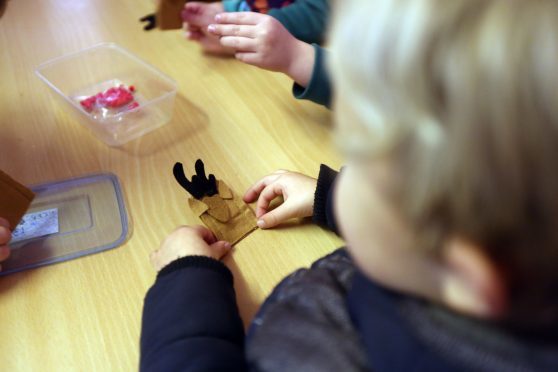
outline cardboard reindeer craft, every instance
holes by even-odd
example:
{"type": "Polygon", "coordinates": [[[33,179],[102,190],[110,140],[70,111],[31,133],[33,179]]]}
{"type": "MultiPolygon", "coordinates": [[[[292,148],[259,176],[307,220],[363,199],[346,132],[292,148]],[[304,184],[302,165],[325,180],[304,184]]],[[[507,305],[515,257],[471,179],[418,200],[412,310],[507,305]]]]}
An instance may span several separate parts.
{"type": "Polygon", "coordinates": [[[195,164],[196,174],[192,176],[190,182],[186,177],[182,163],[175,163],[173,170],[173,174],[177,181],[192,197],[188,199],[188,204],[192,210],[200,219],[215,235],[218,239],[227,241],[234,245],[257,228],[255,215],[248,205],[243,202],[222,180],[217,180],[213,174],[206,176],[203,162],[199,158],[195,164]]]}

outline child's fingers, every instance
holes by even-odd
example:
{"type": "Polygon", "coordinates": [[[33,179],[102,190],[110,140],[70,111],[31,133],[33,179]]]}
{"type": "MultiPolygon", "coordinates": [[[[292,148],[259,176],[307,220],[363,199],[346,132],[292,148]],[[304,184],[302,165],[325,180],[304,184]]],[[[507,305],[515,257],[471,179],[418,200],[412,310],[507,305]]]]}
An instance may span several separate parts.
{"type": "Polygon", "coordinates": [[[251,12],[230,12],[226,13],[220,13],[215,16],[215,23],[226,24],[251,25],[256,25],[266,16],[259,13],[251,12]]]}
{"type": "Polygon", "coordinates": [[[262,184],[261,189],[257,189],[253,187],[247,190],[244,195],[243,197],[243,201],[247,203],[251,203],[255,201],[258,197],[261,191],[266,186],[262,184]]]}
{"type": "Polygon", "coordinates": [[[7,228],[10,228],[10,224],[9,221],[2,217],[0,217],[0,226],[3,226],[7,228]]]}
{"type": "Polygon", "coordinates": [[[204,36],[203,35],[201,32],[197,31],[186,30],[185,35],[188,40],[197,41],[202,40],[200,39],[204,36]]]}
{"type": "Polygon", "coordinates": [[[212,254],[213,258],[217,259],[221,259],[224,256],[230,251],[232,247],[230,243],[225,241],[218,241],[214,243],[210,245],[210,246],[212,250],[212,254]]]}
{"type": "Polygon", "coordinates": [[[256,40],[248,38],[243,37],[229,36],[224,36],[220,38],[220,44],[225,47],[233,48],[233,49],[245,52],[253,52],[257,50],[257,44],[256,40]]]}
{"type": "Polygon", "coordinates": [[[12,237],[12,235],[10,231],[7,227],[3,226],[0,226],[0,246],[3,245],[7,244],[11,239],[12,237]]]}
{"type": "Polygon", "coordinates": [[[239,52],[235,53],[235,58],[240,61],[250,65],[259,65],[261,61],[261,55],[257,53],[253,52],[239,52]]]}
{"type": "Polygon", "coordinates": [[[181,12],[181,18],[183,22],[189,23],[193,21],[197,18],[200,17],[194,13],[189,11],[185,9],[184,8],[181,12]]]}
{"type": "Polygon", "coordinates": [[[259,180],[250,187],[244,194],[243,199],[246,203],[250,203],[256,200],[265,187],[277,180],[281,174],[288,172],[284,170],[278,170],[271,174],[266,176],[259,180]]]}
{"type": "Polygon", "coordinates": [[[186,30],[191,32],[194,31],[199,32],[201,33],[202,31],[200,26],[195,25],[187,23],[184,23],[185,27],[186,25],[186,30]]]}
{"type": "Polygon", "coordinates": [[[181,12],[181,17],[185,22],[189,22],[197,20],[202,12],[202,6],[204,6],[200,3],[194,2],[187,2],[181,12]]]}
{"type": "Polygon", "coordinates": [[[215,35],[222,36],[234,36],[250,38],[255,38],[256,34],[255,27],[251,26],[243,25],[228,25],[210,24],[208,27],[208,32],[215,35]]]}
{"type": "Polygon", "coordinates": [[[256,204],[256,216],[258,218],[267,213],[269,206],[274,199],[279,196],[283,195],[283,189],[281,185],[277,183],[272,183],[264,188],[260,194],[258,200],[256,204]]]}
{"type": "Polygon", "coordinates": [[[185,4],[184,9],[194,13],[200,12],[201,11],[203,6],[204,6],[204,3],[200,2],[190,1],[186,3],[185,4]]]}
{"type": "Polygon", "coordinates": [[[198,41],[200,44],[204,53],[214,54],[219,55],[234,55],[235,50],[230,48],[226,48],[221,45],[218,37],[211,35],[204,34],[198,41]]]}
{"type": "Polygon", "coordinates": [[[181,17],[183,22],[195,24],[200,26],[207,27],[208,24],[213,23],[215,11],[208,8],[209,4],[199,3],[188,3],[185,8],[181,11],[181,17]]]}
{"type": "Polygon", "coordinates": [[[212,244],[216,242],[217,240],[214,234],[207,228],[203,226],[197,225],[193,226],[191,226],[191,230],[192,228],[197,234],[199,236],[208,244],[212,244]]]}
{"type": "Polygon", "coordinates": [[[271,176],[266,176],[251,187],[247,190],[243,198],[243,199],[246,203],[250,203],[258,199],[258,198],[260,194],[263,190],[269,183],[268,180],[271,176]]]}
{"type": "Polygon", "coordinates": [[[185,22],[183,24],[183,28],[188,38],[191,38],[187,35],[194,35],[194,37],[197,41],[203,34],[202,26],[194,24],[185,22]]]}
{"type": "Polygon", "coordinates": [[[296,210],[294,209],[286,202],[271,211],[260,216],[257,223],[258,227],[263,228],[269,228],[274,227],[285,221],[297,216],[296,215],[296,210]]]}

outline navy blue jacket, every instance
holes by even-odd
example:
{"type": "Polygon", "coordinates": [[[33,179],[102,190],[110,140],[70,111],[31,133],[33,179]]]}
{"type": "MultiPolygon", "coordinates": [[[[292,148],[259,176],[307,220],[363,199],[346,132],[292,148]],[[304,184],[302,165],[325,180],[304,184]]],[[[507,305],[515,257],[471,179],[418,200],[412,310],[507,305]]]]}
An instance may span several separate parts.
{"type": "MultiPolygon", "coordinates": [[[[155,282],[145,297],[140,345],[140,371],[230,371],[246,369],[244,354],[244,332],[236,301],[232,275],[228,268],[219,261],[207,257],[191,256],[174,261],[159,272],[155,282]]],[[[329,225],[336,231],[331,202],[331,186],[337,173],[322,165],[320,180],[317,188],[314,215],[313,219],[320,224],[329,225]]]]}
{"type": "Polygon", "coordinates": [[[232,274],[221,262],[203,256],[191,256],[174,261],[159,272],[155,283],[146,295],[142,322],[140,371],[224,371],[245,370],[244,349],[244,332],[236,302],[232,274]]]}

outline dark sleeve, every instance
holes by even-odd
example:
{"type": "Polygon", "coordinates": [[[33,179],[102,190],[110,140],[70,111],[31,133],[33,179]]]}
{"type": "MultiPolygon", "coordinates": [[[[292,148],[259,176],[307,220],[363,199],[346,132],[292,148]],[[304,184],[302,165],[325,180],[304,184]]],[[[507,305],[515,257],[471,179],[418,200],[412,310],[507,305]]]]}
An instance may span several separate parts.
{"type": "Polygon", "coordinates": [[[315,52],[315,60],[311,78],[306,88],[294,82],[292,92],[296,99],[306,99],[325,106],[329,108],[331,107],[331,84],[329,75],[326,66],[326,61],[329,52],[314,43],[313,45],[315,52]]]}
{"type": "Polygon", "coordinates": [[[312,221],[319,225],[327,228],[338,234],[339,233],[333,209],[333,198],[334,182],[338,174],[338,173],[327,166],[323,164],[320,167],[317,185],[314,198],[314,205],[312,221]]]}
{"type": "Polygon", "coordinates": [[[209,371],[217,370],[238,371],[245,370],[244,343],[244,332],[236,302],[232,274],[226,266],[217,260],[201,256],[189,256],[172,262],[159,273],[155,282],[146,295],[144,303],[140,344],[140,371],[209,371]]]}
{"type": "Polygon", "coordinates": [[[271,9],[267,13],[280,21],[293,36],[302,41],[309,43],[323,43],[326,30],[330,10],[328,0],[297,0],[293,3],[283,8],[271,9]]]}

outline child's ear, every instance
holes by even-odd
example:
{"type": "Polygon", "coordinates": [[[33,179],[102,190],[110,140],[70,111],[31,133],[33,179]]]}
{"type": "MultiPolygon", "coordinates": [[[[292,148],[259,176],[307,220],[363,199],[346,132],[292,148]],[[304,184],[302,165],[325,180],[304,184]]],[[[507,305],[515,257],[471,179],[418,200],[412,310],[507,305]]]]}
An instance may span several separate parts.
{"type": "Polygon", "coordinates": [[[464,313],[474,316],[487,319],[497,319],[502,317],[507,309],[507,290],[505,281],[497,266],[479,246],[462,239],[454,237],[447,242],[444,248],[443,259],[444,268],[441,297],[444,303],[449,306],[464,313]]]}

